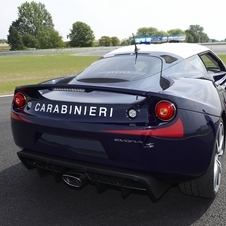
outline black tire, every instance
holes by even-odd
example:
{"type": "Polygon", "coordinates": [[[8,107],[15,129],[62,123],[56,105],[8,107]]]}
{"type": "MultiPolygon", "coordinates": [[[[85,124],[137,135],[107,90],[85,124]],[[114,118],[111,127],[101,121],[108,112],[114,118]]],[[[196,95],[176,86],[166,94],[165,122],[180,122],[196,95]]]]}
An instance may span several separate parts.
{"type": "Polygon", "coordinates": [[[195,196],[205,198],[215,198],[219,190],[221,181],[222,169],[222,157],[224,153],[225,145],[225,134],[223,121],[224,120],[220,119],[214,147],[213,154],[211,161],[210,166],[206,173],[200,177],[194,180],[179,184],[179,188],[181,192],[187,195],[195,196]]]}

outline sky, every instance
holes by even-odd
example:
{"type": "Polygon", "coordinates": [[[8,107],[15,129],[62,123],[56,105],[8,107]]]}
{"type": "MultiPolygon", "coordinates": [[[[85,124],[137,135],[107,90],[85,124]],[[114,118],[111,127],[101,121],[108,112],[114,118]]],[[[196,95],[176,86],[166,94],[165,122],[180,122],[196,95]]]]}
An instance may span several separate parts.
{"type": "MultiPolygon", "coordinates": [[[[66,41],[73,23],[80,21],[89,25],[94,33],[96,41],[103,36],[117,36],[120,40],[125,39],[136,33],[139,28],[144,27],[154,27],[160,30],[166,31],[178,28],[184,30],[188,29],[190,25],[199,25],[203,27],[205,32],[211,39],[224,40],[226,37],[225,14],[226,16],[225,0],[206,1],[202,0],[191,0],[187,1],[179,0],[160,0],[156,1],[150,0],[37,0],[39,1],[34,0],[35,2],[44,4],[47,11],[51,14],[55,28],[63,38],[66,41]]],[[[32,2],[29,0],[10,0],[10,4],[6,3],[6,1],[0,0],[0,39],[7,39],[8,31],[10,26],[18,17],[18,7],[22,5],[25,2],[32,2]]]]}

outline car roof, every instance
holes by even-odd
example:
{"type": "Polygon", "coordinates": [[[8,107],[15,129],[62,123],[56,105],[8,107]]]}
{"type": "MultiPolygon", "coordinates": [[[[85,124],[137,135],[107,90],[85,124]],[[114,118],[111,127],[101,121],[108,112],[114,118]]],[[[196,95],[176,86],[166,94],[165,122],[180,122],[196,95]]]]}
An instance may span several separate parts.
{"type": "MultiPolygon", "coordinates": [[[[138,44],[137,46],[140,54],[141,53],[160,53],[176,55],[184,59],[194,55],[197,54],[207,51],[211,50],[210,49],[204,46],[199,44],[187,43],[165,43],[161,44],[138,44]]],[[[129,46],[122,47],[112,51],[104,56],[105,57],[118,54],[129,53],[134,53],[135,45],[131,45],[129,46]]]]}

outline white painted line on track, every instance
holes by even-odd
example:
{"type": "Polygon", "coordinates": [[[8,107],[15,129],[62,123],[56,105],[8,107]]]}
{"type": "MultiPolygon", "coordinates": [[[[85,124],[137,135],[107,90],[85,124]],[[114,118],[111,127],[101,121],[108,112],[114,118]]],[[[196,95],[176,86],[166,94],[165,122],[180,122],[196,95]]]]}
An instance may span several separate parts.
{"type": "Polygon", "coordinates": [[[7,95],[0,95],[0,99],[2,97],[8,97],[13,96],[13,94],[9,94],[7,95]]]}

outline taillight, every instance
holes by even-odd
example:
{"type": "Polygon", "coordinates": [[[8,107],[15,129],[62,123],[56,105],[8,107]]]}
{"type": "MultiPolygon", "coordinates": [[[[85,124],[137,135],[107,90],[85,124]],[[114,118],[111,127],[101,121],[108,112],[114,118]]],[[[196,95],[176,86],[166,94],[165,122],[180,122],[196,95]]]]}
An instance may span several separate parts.
{"type": "Polygon", "coordinates": [[[13,100],[13,101],[15,105],[15,106],[20,108],[24,106],[26,103],[26,98],[24,94],[20,92],[19,92],[15,94],[13,100]]]}
{"type": "Polygon", "coordinates": [[[176,111],[176,108],[174,104],[168,101],[161,101],[157,103],[155,109],[155,113],[156,115],[160,120],[167,121],[171,120],[175,115],[176,111]]]}

